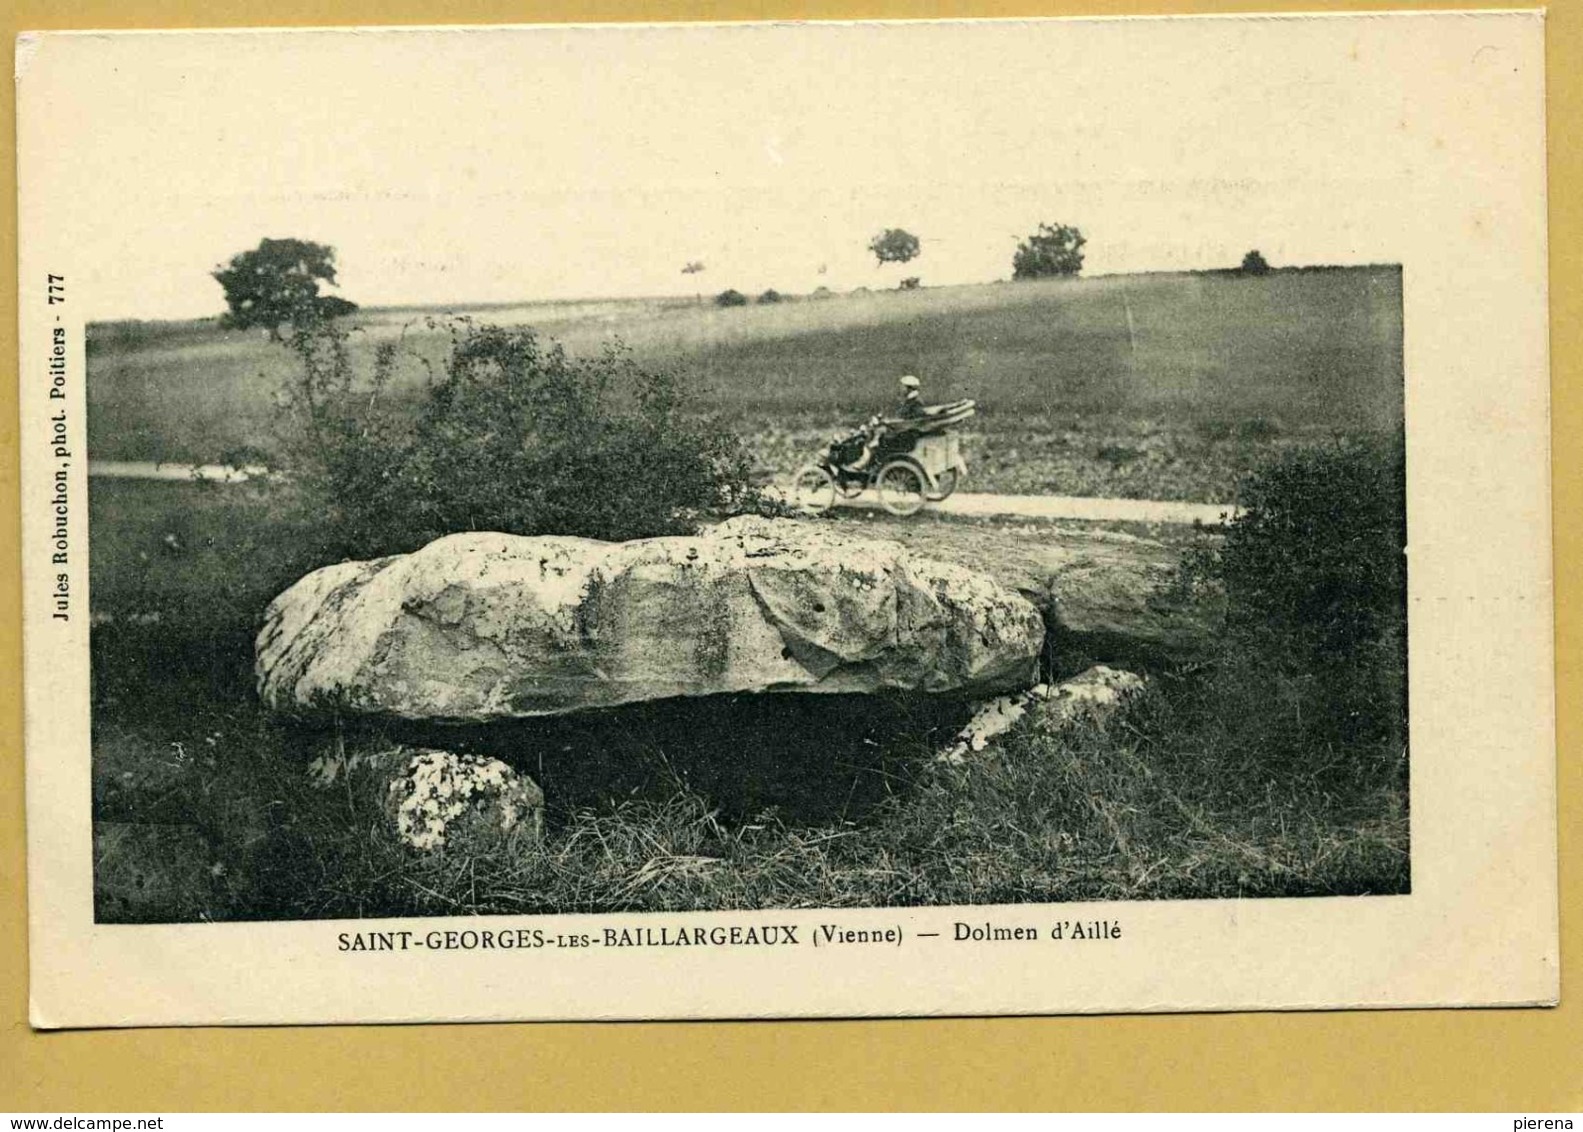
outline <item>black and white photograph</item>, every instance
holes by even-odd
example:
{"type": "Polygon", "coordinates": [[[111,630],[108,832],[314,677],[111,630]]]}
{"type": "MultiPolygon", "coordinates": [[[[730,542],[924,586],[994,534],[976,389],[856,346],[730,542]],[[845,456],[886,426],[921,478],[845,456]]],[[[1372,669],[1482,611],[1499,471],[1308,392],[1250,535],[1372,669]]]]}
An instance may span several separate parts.
{"type": "Polygon", "coordinates": [[[1546,1002],[1556,979],[1541,24],[1531,16],[1323,18],[45,34],[19,41],[28,754],[35,944],[63,937],[35,1024],[955,1013],[1546,1002]],[[1429,937],[1446,912],[1505,924],[1500,941],[1429,937]]]}

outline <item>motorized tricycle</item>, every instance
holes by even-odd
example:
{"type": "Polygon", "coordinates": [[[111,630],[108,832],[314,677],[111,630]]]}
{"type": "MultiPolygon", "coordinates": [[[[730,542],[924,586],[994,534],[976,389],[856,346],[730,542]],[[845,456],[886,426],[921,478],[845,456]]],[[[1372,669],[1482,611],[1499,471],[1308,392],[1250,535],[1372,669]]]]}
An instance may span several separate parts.
{"type": "Polygon", "coordinates": [[[963,400],[924,408],[920,415],[905,417],[874,417],[863,427],[834,439],[816,460],[798,470],[791,483],[791,504],[805,514],[823,514],[841,499],[854,499],[873,487],[881,505],[890,513],[902,516],[913,515],[928,502],[946,499],[958,488],[967,470],[958,437],[948,431],[976,412],[976,401],[963,400]]]}

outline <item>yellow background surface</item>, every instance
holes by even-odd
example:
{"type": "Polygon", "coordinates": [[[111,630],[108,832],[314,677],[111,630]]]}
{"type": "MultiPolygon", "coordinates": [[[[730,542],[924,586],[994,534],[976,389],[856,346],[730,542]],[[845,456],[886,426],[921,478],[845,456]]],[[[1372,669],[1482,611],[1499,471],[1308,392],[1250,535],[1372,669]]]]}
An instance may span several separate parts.
{"type": "MultiPolygon", "coordinates": [[[[1583,302],[1576,285],[1583,244],[1579,138],[1583,136],[1583,0],[1558,0],[1548,21],[1550,212],[1563,1007],[1556,1009],[858,1022],[585,1024],[217,1029],[34,1033],[28,1029],[20,667],[20,571],[15,538],[0,540],[0,983],[0,1110],[48,1112],[339,1109],[819,1108],[1256,1109],[1486,1109],[1531,1112],[1583,1109],[1583,1011],[1572,978],[1579,970],[1577,854],[1583,812],[1577,695],[1582,607],[1577,598],[1583,479],[1578,470],[1583,394],[1573,375],[1583,347],[1583,302]]],[[[1379,5],[1341,3],[1101,2],[1097,0],[777,3],[752,0],[522,3],[397,0],[230,2],[16,0],[7,14],[7,31],[53,28],[472,23],[692,19],[903,18],[1371,10],[1379,5]]],[[[16,386],[0,379],[0,509],[14,532],[18,505],[16,386]]],[[[15,193],[7,192],[0,242],[7,296],[0,351],[15,373],[15,193]]],[[[6,82],[0,158],[14,187],[14,87],[6,82]]]]}

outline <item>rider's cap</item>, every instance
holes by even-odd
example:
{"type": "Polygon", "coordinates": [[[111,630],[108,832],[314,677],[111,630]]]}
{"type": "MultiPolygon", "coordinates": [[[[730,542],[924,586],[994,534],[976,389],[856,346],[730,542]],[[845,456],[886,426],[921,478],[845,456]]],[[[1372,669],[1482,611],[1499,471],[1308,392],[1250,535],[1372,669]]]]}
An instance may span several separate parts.
{"type": "Polygon", "coordinates": [[[915,376],[909,374],[900,378],[900,384],[904,387],[911,389],[917,389],[920,385],[919,379],[915,376]]]}

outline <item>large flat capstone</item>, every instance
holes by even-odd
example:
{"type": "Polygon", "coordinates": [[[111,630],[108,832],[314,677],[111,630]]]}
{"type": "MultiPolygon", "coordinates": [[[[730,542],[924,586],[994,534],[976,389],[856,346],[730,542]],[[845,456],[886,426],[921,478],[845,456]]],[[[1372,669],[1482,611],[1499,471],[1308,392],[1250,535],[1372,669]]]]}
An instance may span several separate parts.
{"type": "Polygon", "coordinates": [[[1045,633],[1041,615],[1029,601],[973,569],[916,555],[895,542],[857,538],[813,525],[741,517],[699,535],[610,543],[578,538],[475,533],[446,536],[409,555],[329,566],[306,576],[272,602],[256,645],[256,677],[263,702],[292,715],[347,713],[468,723],[559,714],[665,698],[748,692],[857,693],[902,690],[986,696],[1030,686],[1045,633]]]}

